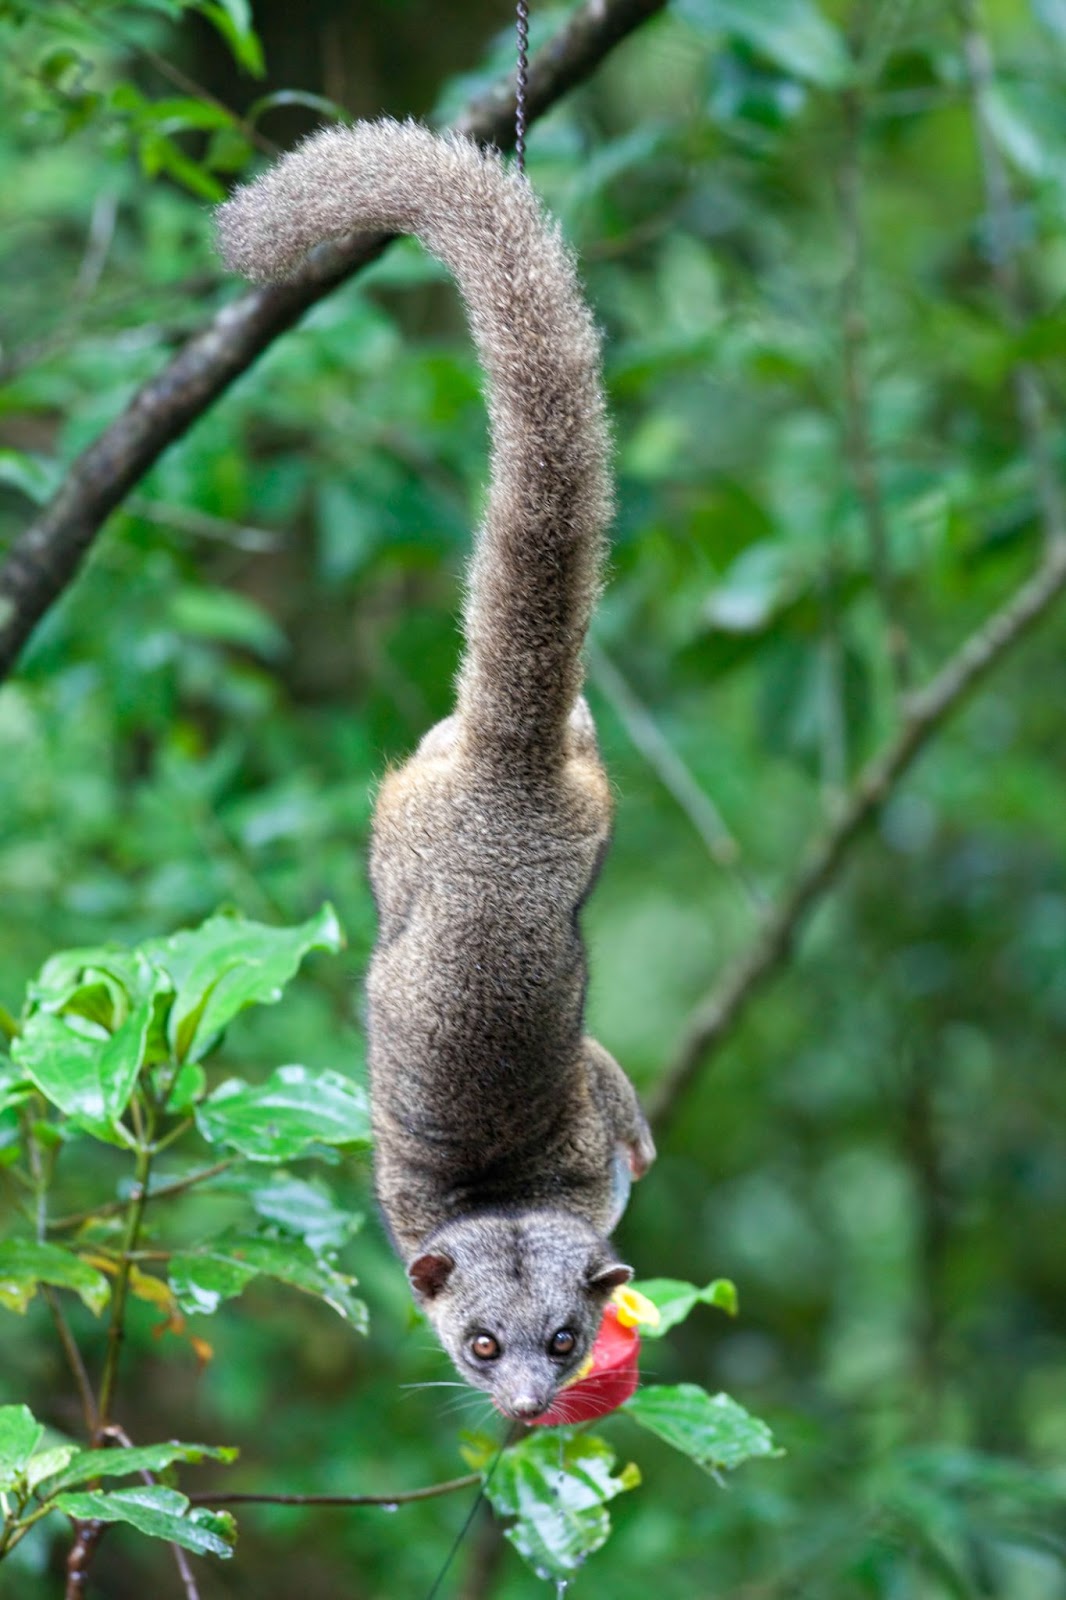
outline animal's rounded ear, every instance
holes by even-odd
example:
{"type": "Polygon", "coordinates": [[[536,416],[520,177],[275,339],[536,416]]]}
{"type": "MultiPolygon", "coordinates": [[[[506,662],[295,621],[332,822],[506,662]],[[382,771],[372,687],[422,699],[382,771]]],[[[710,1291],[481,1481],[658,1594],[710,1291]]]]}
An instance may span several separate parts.
{"type": "Polygon", "coordinates": [[[617,1288],[630,1281],[634,1274],[631,1266],[615,1261],[600,1261],[592,1263],[586,1282],[587,1287],[592,1293],[609,1295],[617,1288]]]}
{"type": "Polygon", "coordinates": [[[427,1299],[433,1299],[443,1288],[446,1284],[455,1264],[451,1256],[441,1253],[429,1253],[416,1258],[407,1269],[410,1282],[417,1293],[427,1299]]]}

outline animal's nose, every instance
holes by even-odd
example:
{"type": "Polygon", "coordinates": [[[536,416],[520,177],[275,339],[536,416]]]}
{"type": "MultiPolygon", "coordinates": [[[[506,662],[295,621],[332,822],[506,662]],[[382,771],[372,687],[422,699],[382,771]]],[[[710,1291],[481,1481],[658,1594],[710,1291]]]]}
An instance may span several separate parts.
{"type": "Polygon", "coordinates": [[[518,1393],[508,1398],[506,1402],[506,1408],[514,1418],[521,1420],[530,1420],[540,1415],[546,1409],[547,1401],[530,1393],[518,1393]]]}

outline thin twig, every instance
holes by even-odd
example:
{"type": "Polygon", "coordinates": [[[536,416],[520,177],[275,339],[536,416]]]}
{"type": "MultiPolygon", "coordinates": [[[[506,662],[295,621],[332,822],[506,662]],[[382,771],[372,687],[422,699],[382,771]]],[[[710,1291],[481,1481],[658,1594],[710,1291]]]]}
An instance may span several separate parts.
{"type": "Polygon", "coordinates": [[[56,1291],[50,1285],[40,1284],[40,1290],[48,1307],[77,1389],[89,1438],[94,1437],[98,1422],[96,1403],[88,1373],[80,1350],[74,1338],[56,1291]]]}
{"type": "Polygon", "coordinates": [[[1044,562],[984,624],[972,633],[928,684],[908,698],[897,734],[860,772],[833,822],[813,843],[790,886],[766,917],[752,944],[692,1014],[677,1049],[651,1096],[650,1115],[660,1129],[667,1123],[710,1052],[722,1043],[754,998],[784,964],[811,909],[830,888],[857,838],[882,808],[929,739],[959,707],[968,693],[1022,640],[1066,588],[1066,541],[1050,545],[1044,562]]]}
{"type": "Polygon", "coordinates": [[[179,1544],[171,1543],[170,1548],[178,1573],[184,1588],[186,1600],[200,1600],[199,1590],[186,1552],[179,1544]]]}
{"type": "Polygon", "coordinates": [[[687,764],[665,737],[655,720],[641,702],[620,670],[599,644],[590,640],[588,647],[590,677],[617,715],[631,741],[697,832],[713,861],[732,872],[753,905],[761,904],[759,892],[740,860],[742,850],[712,800],[697,781],[687,764]]]}
{"type": "Polygon", "coordinates": [[[98,1400],[98,1428],[105,1429],[111,1420],[110,1413],[117,1380],[119,1358],[125,1335],[125,1318],[133,1254],[136,1250],[146,1202],[153,1154],[149,1141],[141,1145],[137,1150],[134,1191],[128,1203],[127,1217],[122,1244],[122,1253],[113,1291],[108,1336],[98,1400]]]}
{"type": "Polygon", "coordinates": [[[86,245],[73,288],[75,301],[85,301],[93,296],[102,275],[114,236],[118,207],[118,195],[113,189],[105,191],[98,196],[92,208],[86,245]]]}
{"type": "Polygon", "coordinates": [[[131,496],[124,507],[127,513],[162,528],[228,545],[243,552],[262,553],[278,550],[283,541],[280,533],[250,525],[235,523],[191,507],[159,502],[140,496],[131,496]]]}
{"type": "MultiPolygon", "coordinates": [[[[0,681],[8,673],[39,620],[73,578],[102,524],[166,449],[283,333],[317,302],[381,253],[388,240],[364,235],[321,250],[293,282],[252,290],[226,305],[134,397],[125,410],[71,466],[57,494],[11,546],[0,574],[0,681]]],[[[574,86],[589,77],[616,45],[664,8],[667,0],[585,0],[530,62],[526,120],[532,122],[574,86]]],[[[512,75],[472,103],[455,126],[480,143],[510,150],[514,139],[515,85],[512,75]]]]}
{"type": "MultiPolygon", "coordinates": [[[[981,22],[978,0],[956,0],[984,193],[990,269],[999,294],[1007,327],[1017,333],[1024,325],[1027,310],[1018,260],[1014,218],[1015,204],[1008,172],[995,137],[990,101],[995,81],[994,61],[981,22]]],[[[1016,361],[1011,375],[1022,433],[1034,474],[1047,542],[1054,543],[1066,540],[1066,501],[1054,462],[1047,426],[1047,404],[1041,376],[1029,362],[1016,361]]]]}
{"type": "MultiPolygon", "coordinates": [[[[167,1184],[161,1184],[149,1189],[144,1198],[146,1203],[175,1195],[218,1175],[234,1165],[237,1157],[230,1157],[167,1184]]],[[[106,1203],[93,1209],[57,1218],[48,1222],[48,1231],[65,1231],[102,1217],[118,1214],[126,1210],[130,1199],[124,1198],[106,1203]]]]}
{"type": "MultiPolygon", "coordinates": [[[[98,1414],[95,1397],[82,1356],[69,1326],[58,1295],[53,1287],[42,1283],[40,1288],[48,1308],[78,1392],[84,1418],[91,1438],[95,1430],[98,1414]]],[[[27,1148],[34,1200],[33,1218],[35,1235],[38,1244],[46,1241],[50,1225],[47,1210],[50,1169],[46,1168],[40,1143],[35,1136],[30,1117],[24,1113],[22,1119],[25,1143],[27,1148]]]]}
{"type": "MultiPolygon", "coordinates": [[[[169,1547],[185,1592],[186,1600],[200,1600],[198,1587],[193,1574],[186,1551],[178,1543],[170,1542],[169,1547]]],[[[114,1439],[123,1447],[129,1449],[134,1448],[133,1439],[118,1425],[111,1423],[101,1432],[104,1439],[114,1439]]],[[[143,1483],[148,1486],[154,1486],[157,1482],[157,1475],[143,1468],[139,1475],[143,1483]]]]}
{"type": "Polygon", "coordinates": [[[472,1486],[481,1482],[481,1473],[473,1473],[418,1489],[401,1491],[391,1495],[290,1495],[247,1492],[197,1493],[188,1496],[191,1504],[201,1505],[266,1504],[297,1506],[341,1507],[372,1506],[387,1507],[440,1497],[472,1486]]]}

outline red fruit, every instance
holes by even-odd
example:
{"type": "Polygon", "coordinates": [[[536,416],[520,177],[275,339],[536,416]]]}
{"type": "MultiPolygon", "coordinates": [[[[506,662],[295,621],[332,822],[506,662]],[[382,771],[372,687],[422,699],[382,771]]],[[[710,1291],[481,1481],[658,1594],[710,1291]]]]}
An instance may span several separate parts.
{"type": "Polygon", "coordinates": [[[529,1426],[573,1424],[600,1417],[614,1410],[632,1395],[637,1387],[640,1338],[636,1328],[619,1320],[619,1307],[609,1302],[592,1349],[590,1363],[582,1376],[562,1388],[549,1409],[531,1422],[529,1426]]]}

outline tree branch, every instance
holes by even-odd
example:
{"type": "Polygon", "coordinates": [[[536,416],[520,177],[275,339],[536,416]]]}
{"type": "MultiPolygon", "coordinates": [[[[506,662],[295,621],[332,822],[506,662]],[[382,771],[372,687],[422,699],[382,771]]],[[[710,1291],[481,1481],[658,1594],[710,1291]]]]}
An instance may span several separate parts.
{"type": "Polygon", "coordinates": [[[761,904],[759,892],[741,862],[741,850],[714,802],[697,781],[689,767],[667,739],[606,651],[593,638],[588,645],[590,677],[617,715],[631,741],[689,821],[715,863],[733,872],[742,889],[753,905],[761,904]]]}
{"type": "MultiPolygon", "coordinates": [[[[293,325],[311,306],[378,256],[389,240],[365,235],[321,250],[293,282],[255,289],[221,309],[133,399],[124,412],[73,464],[54,499],[12,545],[0,573],[0,682],[7,675],[37,623],[75,575],[101,524],[163,453],[277,337],[293,325]]],[[[666,0],[587,0],[530,62],[526,117],[532,121],[596,69],[613,47],[664,8],[666,0]]],[[[456,123],[457,129],[480,142],[510,150],[514,134],[514,82],[509,77],[472,103],[456,123]]]]}
{"type": "Polygon", "coordinates": [[[710,1051],[717,1047],[786,960],[810,910],[832,884],[853,843],[882,808],[931,737],[959,707],[966,696],[1031,629],[1066,588],[1066,541],[1051,543],[1041,567],[1015,591],[1011,598],[965,641],[934,678],[906,701],[898,734],[860,772],[833,822],[813,843],[790,886],[765,919],[750,948],[735,963],[690,1018],[678,1048],[650,1097],[649,1114],[657,1128],[665,1127],[710,1051]]]}
{"type": "Polygon", "coordinates": [[[207,1492],[190,1494],[187,1499],[194,1505],[268,1504],[296,1506],[341,1507],[375,1506],[388,1507],[439,1497],[479,1484],[482,1478],[480,1473],[475,1472],[421,1488],[403,1491],[390,1495],[294,1495],[247,1492],[207,1492]]]}

